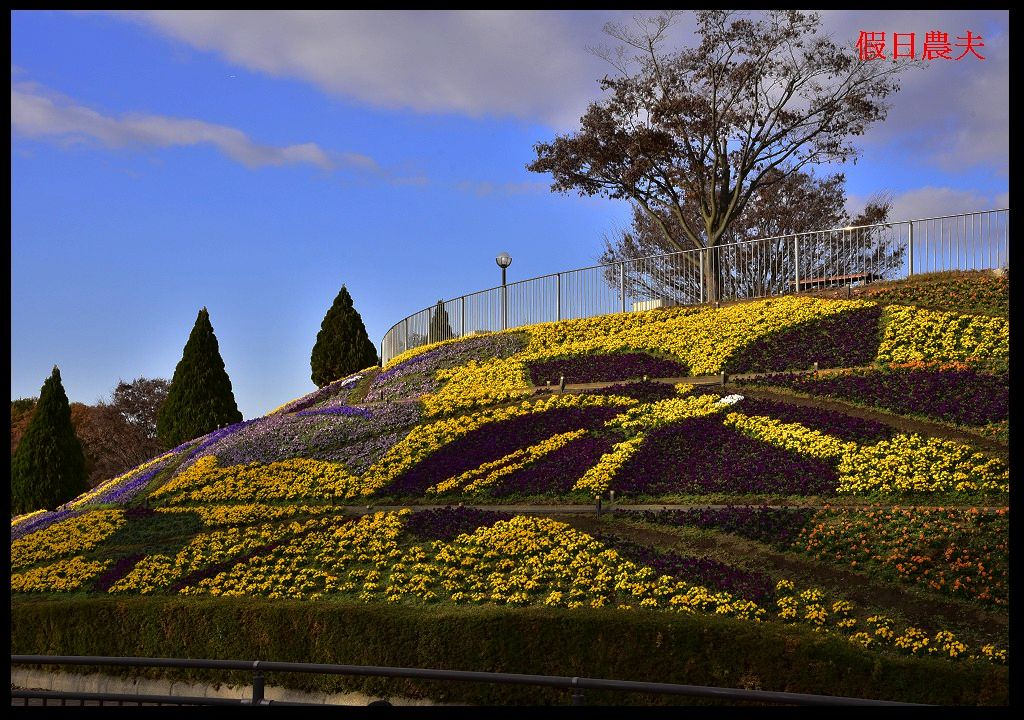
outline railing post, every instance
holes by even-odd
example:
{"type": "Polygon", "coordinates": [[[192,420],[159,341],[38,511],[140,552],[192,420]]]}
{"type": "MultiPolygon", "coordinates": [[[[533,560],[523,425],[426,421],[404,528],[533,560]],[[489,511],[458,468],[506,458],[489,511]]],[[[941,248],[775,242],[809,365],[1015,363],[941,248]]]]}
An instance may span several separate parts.
{"type": "Polygon", "coordinates": [[[799,293],[800,289],[800,275],[799,252],[799,238],[794,236],[794,255],[795,277],[795,292],[799,293]]]}
{"type": "Polygon", "coordinates": [[[699,251],[699,267],[700,303],[704,304],[705,300],[704,267],[706,260],[707,252],[706,248],[699,251]]]}
{"type": "Polygon", "coordinates": [[[625,278],[624,269],[625,262],[621,262],[619,265],[619,278],[621,305],[621,312],[626,313],[626,308],[625,278]]]}
{"type": "Polygon", "coordinates": [[[501,303],[502,307],[502,328],[503,330],[507,329],[507,286],[503,284],[501,290],[502,288],[502,299],[501,303]]]}
{"type": "Polygon", "coordinates": [[[260,661],[254,661],[253,666],[253,670],[252,695],[251,704],[256,705],[262,704],[264,700],[264,677],[262,671],[259,669],[260,661]]]}
{"type": "Polygon", "coordinates": [[[914,232],[913,221],[909,221],[908,254],[908,277],[914,275],[914,232]]]}
{"type": "Polygon", "coordinates": [[[408,316],[404,320],[404,340],[403,351],[407,351],[409,348],[409,343],[408,320],[408,316]]]}
{"type": "Polygon", "coordinates": [[[562,319],[561,304],[561,274],[560,272],[556,274],[556,320],[560,321],[562,319]]]}
{"type": "Polygon", "coordinates": [[[466,336],[466,324],[465,301],[465,296],[461,296],[460,299],[461,318],[460,329],[460,337],[466,336]]]}
{"type": "Polygon", "coordinates": [[[582,689],[578,687],[579,677],[573,677],[571,681],[571,685],[573,693],[572,698],[572,705],[576,706],[580,706],[584,705],[584,698],[582,689]]]}

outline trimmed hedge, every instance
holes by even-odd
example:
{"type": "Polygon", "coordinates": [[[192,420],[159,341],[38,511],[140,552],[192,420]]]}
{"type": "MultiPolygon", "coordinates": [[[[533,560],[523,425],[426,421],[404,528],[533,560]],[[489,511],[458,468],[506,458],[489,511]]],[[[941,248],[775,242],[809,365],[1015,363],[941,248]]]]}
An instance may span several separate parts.
{"type": "MultiPolygon", "coordinates": [[[[1008,668],[993,665],[884,655],[863,650],[844,640],[797,627],[737,621],[726,618],[636,610],[473,607],[361,605],[326,602],[270,601],[242,598],[70,597],[33,597],[12,602],[11,653],[216,658],[423,667],[640,680],[824,694],[940,704],[1008,704],[1008,668]]],[[[568,691],[526,687],[367,678],[272,674],[267,683],[316,692],[360,691],[368,694],[431,698],[436,701],[481,704],[568,704],[568,691]]],[[[587,692],[586,703],[693,703],[693,699],[631,694],[587,692]]],[[[195,670],[176,674],[192,681],[246,684],[252,680],[245,674],[195,670]]],[[[121,672],[155,677],[165,671],[153,669],[121,672]]]]}

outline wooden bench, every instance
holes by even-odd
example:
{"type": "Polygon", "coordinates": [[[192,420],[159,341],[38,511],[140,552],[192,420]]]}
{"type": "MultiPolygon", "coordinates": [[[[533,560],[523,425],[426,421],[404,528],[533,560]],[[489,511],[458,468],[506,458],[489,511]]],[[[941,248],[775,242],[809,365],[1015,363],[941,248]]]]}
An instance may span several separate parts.
{"type": "Polygon", "coordinates": [[[791,288],[796,287],[796,292],[813,288],[819,288],[828,286],[845,285],[851,285],[857,282],[871,282],[879,277],[873,273],[868,272],[806,279],[802,278],[799,281],[799,287],[795,280],[789,280],[787,284],[791,288]]]}

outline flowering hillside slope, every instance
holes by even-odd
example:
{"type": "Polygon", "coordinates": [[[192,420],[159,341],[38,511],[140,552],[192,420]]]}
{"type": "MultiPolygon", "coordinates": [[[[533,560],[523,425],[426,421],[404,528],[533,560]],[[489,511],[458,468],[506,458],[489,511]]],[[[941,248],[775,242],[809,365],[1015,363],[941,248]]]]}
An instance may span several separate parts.
{"type": "Polygon", "coordinates": [[[865,651],[1004,664],[1008,600],[1008,468],[998,438],[1008,425],[1008,324],[1005,319],[857,300],[791,296],[718,308],[672,308],[550,323],[420,347],[295,400],[267,414],[184,444],[62,506],[12,519],[12,590],[17,598],[36,594],[230,596],[408,605],[442,604],[598,608],[727,616],[738,622],[796,624],[845,638],[865,651]],[[528,503],[586,505],[615,496],[615,513],[600,517],[421,506],[528,503]],[[698,378],[720,373],[752,375],[722,387],[698,378]],[[638,502],[688,506],[659,512],[629,508],[638,502]],[[561,380],[586,387],[557,391],[561,380]],[[373,513],[372,505],[407,505],[373,513]]]}

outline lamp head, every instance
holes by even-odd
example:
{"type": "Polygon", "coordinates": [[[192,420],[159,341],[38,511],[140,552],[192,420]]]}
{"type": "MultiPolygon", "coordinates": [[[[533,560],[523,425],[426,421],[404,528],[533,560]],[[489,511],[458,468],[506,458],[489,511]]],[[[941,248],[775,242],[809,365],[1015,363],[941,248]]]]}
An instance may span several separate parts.
{"type": "Polygon", "coordinates": [[[496,257],[496,262],[498,266],[504,269],[510,266],[512,262],[512,257],[507,253],[503,252],[496,257]]]}

